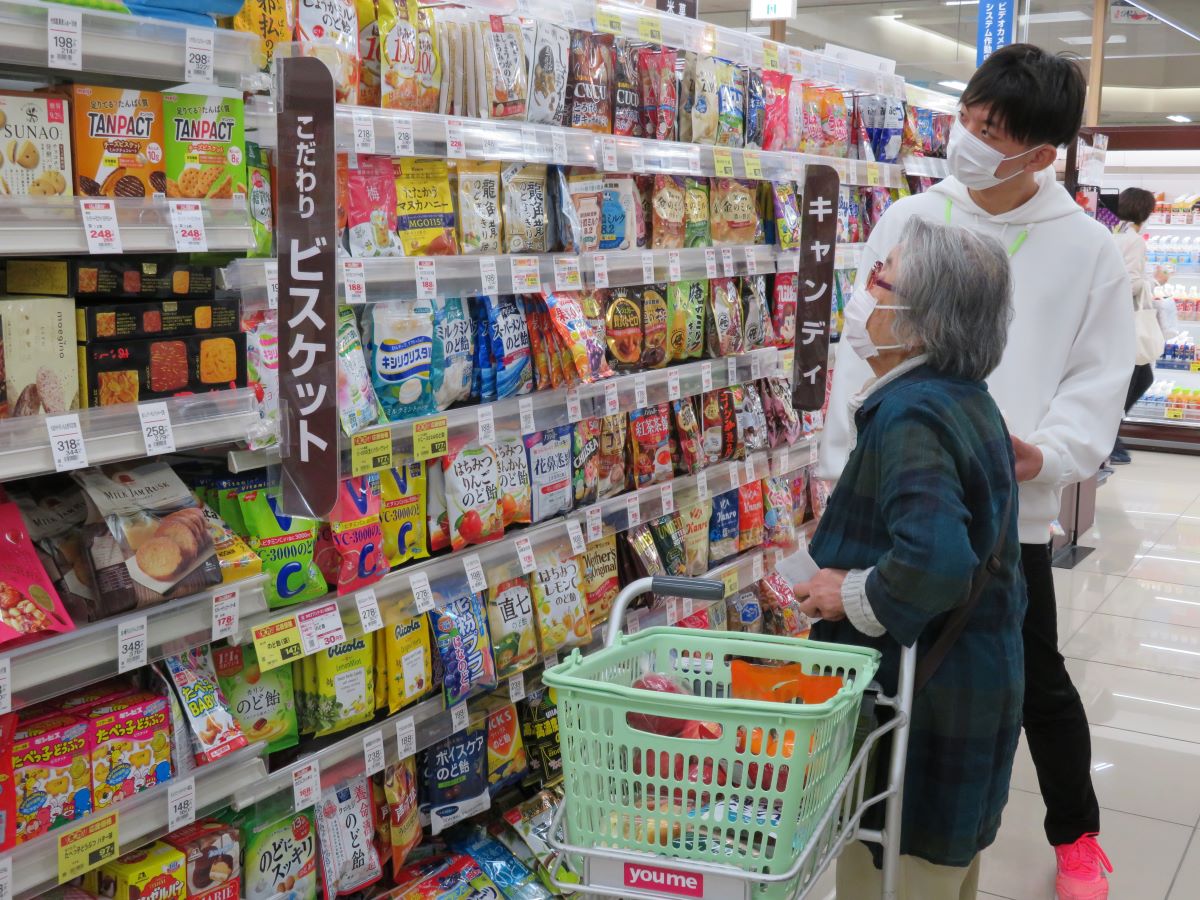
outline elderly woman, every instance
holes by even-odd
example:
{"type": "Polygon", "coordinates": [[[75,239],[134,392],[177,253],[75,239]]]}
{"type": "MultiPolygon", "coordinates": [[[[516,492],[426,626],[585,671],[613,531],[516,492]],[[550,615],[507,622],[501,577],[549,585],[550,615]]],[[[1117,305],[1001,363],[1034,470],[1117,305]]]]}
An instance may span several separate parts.
{"type": "MultiPolygon", "coordinates": [[[[924,671],[938,654],[929,654],[949,622],[948,651],[915,696],[905,784],[899,897],[911,900],[958,900],[976,896],[980,852],[995,840],[1006,799],[1020,730],[1024,684],[1021,628],[1027,598],[1020,570],[1013,452],[1005,424],[983,381],[1000,361],[1012,312],[1009,263],[999,242],[963,229],[912,219],[888,259],[876,265],[847,306],[843,345],[868,361],[877,377],[851,404],[857,441],[810,546],[821,571],[809,582],[794,586],[805,612],[819,619],[812,638],[875,647],[884,654],[879,680],[888,693],[896,689],[900,645],[917,644],[924,671]]],[[[848,847],[836,866],[839,900],[879,897],[880,876],[865,844],[848,847]]]]}

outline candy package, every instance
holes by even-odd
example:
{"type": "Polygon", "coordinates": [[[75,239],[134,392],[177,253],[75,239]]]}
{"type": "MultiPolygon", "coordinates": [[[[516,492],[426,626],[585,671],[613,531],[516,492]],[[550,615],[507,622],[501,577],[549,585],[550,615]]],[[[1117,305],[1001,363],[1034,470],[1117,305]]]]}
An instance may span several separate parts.
{"type": "Polygon", "coordinates": [[[763,503],[764,547],[776,547],[791,551],[796,549],[797,544],[790,484],[787,476],[772,476],[763,480],[763,503]]]}
{"type": "Polygon", "coordinates": [[[343,431],[348,436],[379,422],[382,414],[366,361],[356,318],[352,307],[342,305],[338,309],[337,339],[338,373],[337,408],[343,431]]]}
{"type": "Polygon", "coordinates": [[[793,521],[795,525],[798,542],[802,539],[804,531],[803,527],[809,516],[809,488],[810,472],[809,468],[802,468],[790,478],[790,486],[792,498],[793,521]]]}
{"type": "Polygon", "coordinates": [[[498,464],[496,451],[490,447],[468,447],[453,451],[443,458],[443,471],[445,482],[445,494],[452,548],[457,551],[470,544],[479,544],[498,539],[503,535],[503,522],[500,509],[498,464]]]}
{"type": "Polygon", "coordinates": [[[739,553],[739,490],[732,490],[727,492],[713,496],[709,532],[709,568],[739,553]]]}
{"type": "Polygon", "coordinates": [[[793,444],[800,439],[803,433],[803,425],[797,412],[791,402],[789,380],[780,378],[773,378],[762,381],[761,399],[767,424],[770,446],[775,447],[793,444]]]}
{"type": "Polygon", "coordinates": [[[761,275],[742,277],[740,284],[740,291],[743,314],[743,350],[748,351],[773,345],[775,341],[766,294],[766,277],[761,275]]]}
{"type": "Polygon", "coordinates": [[[497,679],[506,679],[530,667],[538,659],[538,649],[533,602],[528,576],[520,576],[501,583],[492,589],[488,605],[488,620],[495,658],[496,674],[497,679]]]}
{"type": "Polygon", "coordinates": [[[715,59],[716,94],[717,98],[717,125],[714,143],[719,146],[740,148],[744,145],[745,85],[745,72],[728,61],[715,59]]]}
{"type": "Polygon", "coordinates": [[[209,647],[203,645],[180,654],[165,657],[164,666],[174,689],[179,697],[191,728],[190,735],[195,761],[200,765],[212,762],[246,746],[248,742],[232,712],[214,671],[209,647]]]}
{"type": "Polygon", "coordinates": [[[359,81],[359,104],[368,107],[379,107],[381,103],[379,40],[377,16],[377,0],[356,0],[357,22],[359,30],[358,41],[360,52],[359,81]]]}
{"type": "Polygon", "coordinates": [[[764,629],[762,606],[756,590],[752,585],[751,589],[738,592],[726,598],[727,616],[729,630],[749,633],[762,634],[764,629]]]}
{"type": "Polygon", "coordinates": [[[498,161],[482,162],[459,160],[457,164],[457,192],[459,241],[462,254],[498,254],[501,249],[502,221],[500,198],[500,179],[501,165],[498,161]]]}
{"type": "Polygon", "coordinates": [[[685,546],[685,526],[681,515],[677,511],[649,522],[649,530],[667,575],[682,577],[687,573],[687,556],[685,546]]]}
{"type": "Polygon", "coordinates": [[[644,222],[640,222],[640,201],[633,177],[629,175],[613,175],[604,177],[602,184],[599,248],[603,250],[623,250],[645,245],[644,233],[645,229],[644,222]]]}
{"type": "Polygon", "coordinates": [[[591,639],[591,628],[589,623],[587,606],[582,587],[582,566],[577,558],[569,557],[563,560],[539,566],[531,579],[531,588],[536,611],[542,654],[547,655],[556,653],[565,648],[587,645],[591,639]]]}
{"type": "Polygon", "coordinates": [[[738,494],[739,552],[762,546],[764,534],[764,519],[762,481],[755,479],[739,487],[738,494]]]}
{"type": "Polygon", "coordinates": [[[704,352],[704,329],[706,309],[708,304],[709,282],[705,280],[670,282],[667,289],[667,316],[666,353],[668,361],[682,361],[701,357],[704,352]]]}
{"type": "Polygon", "coordinates": [[[567,103],[568,58],[570,51],[570,30],[542,19],[538,22],[529,88],[529,100],[527,121],[558,126],[565,125],[567,103]]]}
{"type": "Polygon", "coordinates": [[[710,535],[709,531],[712,506],[711,499],[697,503],[683,510],[682,517],[684,528],[684,546],[686,558],[686,577],[702,577],[707,573],[709,566],[709,547],[710,535]]]}
{"type": "Polygon", "coordinates": [[[742,353],[744,349],[743,312],[737,284],[733,278],[718,278],[710,280],[710,294],[705,326],[709,355],[715,357],[731,356],[742,353]]]}
{"type": "Polygon", "coordinates": [[[562,234],[562,245],[567,252],[591,252],[601,248],[603,180],[596,174],[586,170],[573,172],[569,177],[562,174],[564,170],[559,168],[559,194],[562,211],[559,224],[562,234]],[[566,181],[565,195],[569,198],[570,204],[563,203],[564,197],[562,183],[564,176],[566,181]]]}
{"type": "Polygon", "coordinates": [[[388,766],[383,773],[383,783],[388,812],[389,850],[394,872],[400,872],[412,850],[419,845],[422,835],[420,822],[415,757],[409,757],[394,765],[388,766]]]}
{"type": "Polygon", "coordinates": [[[238,496],[242,518],[248,531],[250,548],[261,558],[267,578],[264,587],[268,607],[272,609],[303,602],[320,597],[326,590],[325,581],[314,561],[314,547],[318,522],[312,519],[283,515],[278,508],[278,495],[266,489],[241,492],[238,496]]]}
{"type": "Polygon", "coordinates": [[[315,662],[316,687],[314,708],[309,710],[316,737],[335,733],[370,721],[374,715],[374,642],[377,632],[351,638],[342,643],[323,648],[313,655],[315,662]]]}
{"type": "Polygon", "coordinates": [[[574,491],[572,472],[572,425],[564,425],[531,434],[524,435],[523,439],[528,456],[532,502],[531,510],[533,523],[545,521],[561,513],[568,512],[573,507],[574,491]]]}
{"type": "Polygon", "coordinates": [[[642,308],[642,345],[641,368],[661,368],[666,364],[667,356],[668,317],[666,284],[652,284],[643,286],[641,290],[642,308]]]}
{"type": "Polygon", "coordinates": [[[449,840],[451,848],[468,856],[475,861],[499,888],[503,897],[509,900],[551,900],[553,895],[540,882],[537,876],[506,847],[498,840],[478,829],[459,835],[452,835],[449,840]]]}
{"type": "Polygon", "coordinates": [[[716,244],[735,244],[746,245],[762,242],[762,226],[757,207],[757,182],[748,179],[716,178],[713,182],[710,200],[712,241],[716,244]]]}
{"type": "Polygon", "coordinates": [[[392,160],[397,201],[396,227],[406,256],[457,255],[458,247],[455,232],[455,214],[446,160],[399,157],[392,160]]]}
{"type": "Polygon", "coordinates": [[[849,120],[844,94],[836,88],[827,88],[821,92],[820,111],[823,133],[823,153],[829,156],[844,157],[848,154],[849,136],[849,120]]]}
{"type": "Polygon", "coordinates": [[[674,466],[676,474],[683,475],[693,474],[701,468],[705,461],[702,438],[693,398],[688,397],[670,402],[675,430],[676,439],[673,443],[674,466]]]}
{"type": "Polygon", "coordinates": [[[547,309],[548,321],[566,354],[572,360],[575,380],[588,384],[600,379],[611,377],[613,373],[605,358],[603,339],[594,334],[577,295],[569,292],[557,292],[543,295],[547,309]]]}
{"type": "Polygon", "coordinates": [[[776,243],[783,250],[799,249],[801,236],[800,234],[801,222],[795,186],[790,182],[774,182],[771,184],[776,225],[776,243]]]}
{"type": "Polygon", "coordinates": [[[685,189],[684,198],[684,246],[689,248],[694,247],[708,247],[712,245],[710,218],[709,183],[707,179],[687,175],[684,182],[685,189]]]}
{"type": "Polygon", "coordinates": [[[504,252],[509,253],[544,253],[550,250],[547,225],[549,206],[547,168],[543,165],[516,163],[504,167],[501,174],[504,204],[503,226],[504,240],[504,252]]]}
{"type": "Polygon", "coordinates": [[[821,99],[824,89],[810,84],[805,84],[803,88],[803,102],[802,123],[803,131],[799,151],[808,153],[822,154],[824,146],[824,133],[821,117],[821,99]]]}
{"type": "Polygon", "coordinates": [[[261,317],[256,317],[246,326],[247,386],[254,390],[259,420],[251,426],[247,442],[250,449],[262,449],[276,445],[278,441],[279,413],[278,393],[279,387],[279,336],[277,311],[267,311],[261,312],[261,317]]]}
{"type": "Polygon", "coordinates": [[[304,55],[319,57],[329,68],[333,78],[336,102],[354,105],[359,103],[359,73],[360,69],[359,30],[355,0],[298,0],[293,13],[295,17],[295,39],[301,46],[304,55]]]}
{"type": "Polygon", "coordinates": [[[354,257],[383,257],[404,255],[397,233],[397,200],[394,171],[389,160],[381,156],[359,156],[357,169],[349,170],[347,177],[346,244],[349,254],[354,257]]]}
{"type": "Polygon", "coordinates": [[[663,141],[675,140],[679,107],[678,85],[676,75],[678,52],[672,48],[658,48],[646,47],[638,50],[639,78],[642,94],[643,137],[663,141]]]}
{"type": "Polygon", "coordinates": [[[616,535],[609,534],[587,545],[587,549],[582,558],[583,564],[583,586],[586,599],[589,623],[594,627],[607,620],[612,604],[620,590],[620,579],[618,565],[616,542],[616,535]]]}
{"type": "Polygon", "coordinates": [[[360,776],[323,792],[314,810],[321,850],[319,855],[324,896],[328,900],[353,894],[380,880],[383,875],[383,865],[375,842],[376,824],[369,780],[366,776],[360,776]]]}
{"type": "Polygon", "coordinates": [[[389,565],[383,546],[384,541],[380,518],[381,509],[380,480],[378,472],[339,480],[336,504],[327,521],[321,523],[315,547],[315,560],[327,583],[340,595],[356,591],[377,581],[388,571],[389,565]]]}
{"type": "Polygon", "coordinates": [[[685,246],[686,230],[685,221],[686,211],[685,176],[669,174],[656,174],[654,178],[654,183],[651,205],[652,210],[651,245],[654,249],[679,249],[685,246]]]}
{"type": "Polygon", "coordinates": [[[792,79],[790,74],[767,69],[762,75],[764,108],[763,119],[763,150],[788,150],[792,148],[792,142],[790,134],[789,101],[792,79]]]}
{"type": "Polygon", "coordinates": [[[267,742],[267,753],[296,746],[299,740],[295,705],[292,667],[284,665],[264,672],[260,669],[254,644],[248,643],[242,646],[212,647],[212,657],[218,682],[243,733],[249,742],[267,742]]]}
{"type": "Polygon", "coordinates": [[[633,371],[641,366],[644,341],[642,310],[642,293],[637,287],[619,287],[609,290],[605,318],[605,340],[616,371],[633,371]]]}
{"type": "Polygon", "coordinates": [[[744,113],[745,123],[744,146],[748,149],[758,149],[763,147],[765,114],[765,90],[762,70],[750,68],[745,71],[746,79],[745,104],[744,113]]]}
{"type": "MultiPolygon", "coordinates": [[[[471,817],[490,808],[490,794],[488,790],[486,769],[487,735],[486,723],[474,724],[431,747],[424,753],[421,776],[423,787],[420,807],[423,819],[429,820],[432,835],[436,836],[458,822],[471,817]]],[[[460,892],[449,895],[467,898],[473,894],[468,882],[460,892]]]]}
{"type": "Polygon", "coordinates": [[[572,29],[568,75],[568,112],[567,123],[569,127],[586,129],[604,134],[612,133],[613,115],[614,61],[613,35],[590,32],[586,30],[572,29]]]}
{"type": "Polygon", "coordinates": [[[496,447],[499,477],[500,505],[503,524],[506,528],[515,523],[527,523],[531,521],[531,494],[528,456],[522,439],[510,441],[499,441],[496,447]]]}
{"type": "Polygon", "coordinates": [[[601,428],[601,418],[591,417],[576,422],[573,427],[572,444],[572,474],[574,498],[574,506],[580,507],[594,503],[598,495],[599,471],[599,462],[598,458],[601,428]]]}
{"type": "Polygon", "coordinates": [[[478,45],[483,54],[475,63],[483,66],[486,104],[481,103],[480,108],[484,118],[499,119],[525,119],[528,90],[524,43],[520,23],[514,19],[491,14],[486,20],[479,20],[474,23],[478,45]]]}
{"type": "Polygon", "coordinates": [[[795,638],[806,638],[809,634],[812,623],[808,616],[801,611],[794,590],[779,573],[771,572],[766,574],[760,583],[760,588],[765,618],[765,629],[768,633],[795,638]]]}
{"type": "Polygon", "coordinates": [[[797,273],[777,273],[774,278],[773,289],[773,301],[771,305],[771,318],[775,339],[775,345],[779,347],[789,347],[794,344],[796,336],[797,295],[798,277],[797,273]]]}
{"type": "Polygon", "coordinates": [[[671,449],[671,413],[669,404],[660,404],[644,409],[631,411],[629,415],[629,437],[631,472],[630,477],[630,488],[640,488],[647,485],[670,480],[675,475],[671,449]]]}
{"type": "MultiPolygon", "coordinates": [[[[375,640],[383,643],[387,678],[386,695],[388,710],[393,714],[427,696],[433,691],[435,684],[433,679],[432,632],[429,618],[422,613],[411,617],[402,613],[396,605],[389,605],[385,612],[385,628],[375,633],[375,640]]],[[[377,672],[375,677],[382,677],[383,672],[377,672]]]]}
{"type": "Polygon", "coordinates": [[[625,490],[626,477],[626,442],[627,422],[625,414],[619,413],[602,417],[597,462],[597,500],[603,500],[621,493],[625,490]]]}
{"type": "Polygon", "coordinates": [[[469,398],[472,376],[473,338],[470,318],[466,311],[464,299],[459,298],[436,298],[432,301],[434,323],[431,362],[431,384],[434,406],[439,410],[444,410],[469,398]]]}
{"type": "Polygon", "coordinates": [[[446,46],[439,44],[432,7],[420,6],[417,0],[378,0],[378,21],[380,64],[382,87],[381,103],[384,108],[438,113],[440,107],[442,71],[446,46]]]}
{"type": "Polygon", "coordinates": [[[685,84],[688,70],[692,71],[692,84],[689,97],[690,103],[690,135],[681,138],[699,144],[715,145],[718,133],[720,105],[718,92],[719,82],[719,74],[728,63],[706,55],[698,55],[688,52],[688,60],[695,56],[694,67],[690,66],[685,71],[685,84]]]}
{"type": "Polygon", "coordinates": [[[430,300],[394,300],[371,305],[365,318],[367,350],[370,355],[373,381],[377,396],[388,419],[397,421],[433,412],[433,393],[431,381],[434,321],[433,305],[430,300]]]}
{"type": "Polygon", "coordinates": [[[532,389],[532,366],[527,321],[515,297],[505,295],[497,298],[484,297],[489,326],[491,356],[496,375],[496,399],[529,393],[532,389]]]}
{"type": "Polygon", "coordinates": [[[434,638],[442,665],[444,696],[448,707],[460,702],[477,686],[493,687],[496,683],[496,673],[487,623],[487,617],[482,598],[470,590],[464,575],[446,579],[435,588],[434,593],[444,599],[444,603],[428,613],[434,638]]]}
{"type": "Polygon", "coordinates": [[[737,409],[739,439],[743,445],[745,454],[768,449],[769,443],[769,428],[765,412],[757,386],[753,383],[734,387],[735,397],[734,402],[737,409]],[[736,396],[740,390],[741,397],[736,396]]]}
{"type": "Polygon", "coordinates": [[[426,461],[426,505],[429,551],[435,553],[451,546],[451,542],[448,512],[446,504],[445,479],[441,458],[426,461]]]}
{"type": "Polygon", "coordinates": [[[704,393],[700,399],[700,421],[702,429],[702,444],[707,465],[738,458],[741,454],[737,421],[737,408],[734,403],[734,397],[730,389],[726,388],[704,393]]]}

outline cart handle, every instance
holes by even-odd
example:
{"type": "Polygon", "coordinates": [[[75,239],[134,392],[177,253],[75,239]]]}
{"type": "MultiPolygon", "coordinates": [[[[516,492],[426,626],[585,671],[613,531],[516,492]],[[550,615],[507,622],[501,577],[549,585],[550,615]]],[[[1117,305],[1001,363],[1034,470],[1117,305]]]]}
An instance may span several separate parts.
{"type": "Polygon", "coordinates": [[[725,588],[723,583],[711,580],[656,575],[635,580],[620,592],[613,602],[605,638],[605,647],[611,647],[616,643],[627,608],[633,599],[645,593],[651,593],[668,596],[675,596],[708,601],[718,601],[724,598],[725,588]]]}

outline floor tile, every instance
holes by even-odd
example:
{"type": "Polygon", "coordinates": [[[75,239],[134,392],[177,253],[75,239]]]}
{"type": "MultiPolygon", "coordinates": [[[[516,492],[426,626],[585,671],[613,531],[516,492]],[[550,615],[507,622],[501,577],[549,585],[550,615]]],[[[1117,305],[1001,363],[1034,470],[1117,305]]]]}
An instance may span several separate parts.
{"type": "MultiPolygon", "coordinates": [[[[1107,810],[1103,818],[1102,843],[1116,870],[1110,878],[1111,900],[1165,900],[1176,871],[1183,857],[1193,831],[1190,827],[1107,810]]],[[[1012,791],[997,842],[983,854],[980,889],[1018,900],[1052,900],[1056,858],[1045,839],[1042,825],[1044,806],[1039,795],[1022,791],[1012,791]]]]}
{"type": "Polygon", "coordinates": [[[1127,576],[1133,567],[1140,562],[1143,555],[1152,551],[1154,539],[1132,535],[1121,539],[1109,537],[1099,541],[1085,536],[1080,542],[1086,546],[1093,546],[1094,550],[1074,567],[1074,571],[1085,573],[1097,573],[1121,576],[1127,576]]]}
{"type": "Polygon", "coordinates": [[[1194,900],[1200,896],[1200,834],[1195,834],[1176,877],[1168,900],[1194,900]]]}
{"type": "Polygon", "coordinates": [[[1160,552],[1156,547],[1145,553],[1130,569],[1122,573],[1134,578],[1154,580],[1185,585],[1200,586],[1200,558],[1192,558],[1186,555],[1179,555],[1166,550],[1160,552]]]}
{"type": "Polygon", "coordinates": [[[1068,657],[1157,672],[1200,678],[1200,628],[1191,628],[1165,623],[1094,613],[1079,627],[1072,638],[1061,643],[1063,654],[1068,657]]]}
{"type": "Polygon", "coordinates": [[[1080,610],[1060,606],[1057,610],[1059,647],[1062,647],[1074,636],[1090,617],[1091,613],[1085,610],[1080,610]]]}
{"type": "Polygon", "coordinates": [[[1067,668],[1083,700],[1089,721],[1093,726],[1100,725],[1200,744],[1200,692],[1195,679],[1068,658],[1067,668]]]}
{"type": "Polygon", "coordinates": [[[1196,587],[1142,579],[1127,578],[1119,581],[1117,585],[1101,602],[1096,611],[1106,614],[1155,621],[1196,628],[1200,628],[1200,587],[1196,587]]]}
{"type": "Polygon", "coordinates": [[[1103,509],[1124,510],[1129,512],[1172,513],[1177,515],[1185,513],[1200,495],[1200,483],[1193,478],[1172,478],[1165,481],[1131,480],[1114,477],[1097,491],[1097,507],[1103,509]]]}
{"type": "Polygon", "coordinates": [[[1166,529],[1158,535],[1155,541],[1155,548],[1164,552],[1189,558],[1200,558],[1200,518],[1186,517],[1180,517],[1166,529]]]}
{"type": "Polygon", "coordinates": [[[1062,569],[1054,569],[1053,573],[1057,606],[1092,612],[1099,608],[1105,599],[1122,581],[1121,577],[1094,572],[1062,569]]]}

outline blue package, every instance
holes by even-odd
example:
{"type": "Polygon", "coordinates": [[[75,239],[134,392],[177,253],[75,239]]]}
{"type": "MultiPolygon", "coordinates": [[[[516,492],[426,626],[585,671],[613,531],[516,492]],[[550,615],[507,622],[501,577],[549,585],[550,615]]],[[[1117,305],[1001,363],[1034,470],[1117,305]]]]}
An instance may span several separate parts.
{"type": "Polygon", "coordinates": [[[470,399],[474,366],[473,361],[474,344],[471,320],[465,309],[465,302],[460,298],[446,298],[433,300],[434,322],[432,357],[432,387],[434,403],[438,410],[445,410],[456,403],[470,399]]]}
{"type": "Polygon", "coordinates": [[[739,491],[735,489],[713,497],[713,504],[709,527],[709,559],[710,567],[737,554],[739,550],[739,491]]]}
{"type": "Polygon", "coordinates": [[[213,16],[185,9],[163,7],[141,2],[137,0],[127,0],[124,5],[131,14],[168,21],[209,28],[216,28],[216,22],[213,16]]]}
{"type": "Polygon", "coordinates": [[[636,243],[630,241],[633,223],[628,214],[632,210],[633,194],[632,182],[629,176],[605,179],[603,183],[601,206],[600,250],[619,249],[628,249],[636,243]],[[622,192],[626,194],[629,203],[623,202],[622,192]]]}
{"type": "Polygon", "coordinates": [[[487,732],[486,721],[472,725],[431,747],[424,753],[421,768],[422,798],[419,811],[430,821],[431,833],[435,836],[455,824],[490,808],[491,799],[487,783],[487,732]]]}
{"type": "Polygon", "coordinates": [[[490,345],[490,335],[485,298],[474,298],[469,306],[474,337],[473,351],[472,392],[472,400],[478,402],[495,400],[495,381],[494,370],[491,364],[490,345]]]}
{"type": "Polygon", "coordinates": [[[441,579],[434,589],[435,598],[442,601],[441,605],[428,613],[435,644],[443,669],[444,698],[448,708],[464,700],[476,687],[490,687],[496,684],[495,666],[492,654],[486,612],[482,598],[471,590],[464,575],[441,579]]]}
{"type": "Polygon", "coordinates": [[[761,69],[749,68],[746,72],[745,116],[745,137],[744,144],[746,148],[761,149],[764,137],[765,113],[765,91],[761,69]]]}
{"type": "Polygon", "coordinates": [[[531,351],[525,312],[514,296],[503,296],[496,298],[485,298],[488,312],[492,363],[495,368],[495,400],[532,392],[533,386],[531,351]]]}
{"type": "Polygon", "coordinates": [[[504,845],[478,828],[469,829],[464,826],[448,836],[447,844],[454,851],[471,857],[502,892],[506,900],[551,900],[553,895],[539,882],[536,875],[527,867],[504,845]]]}

